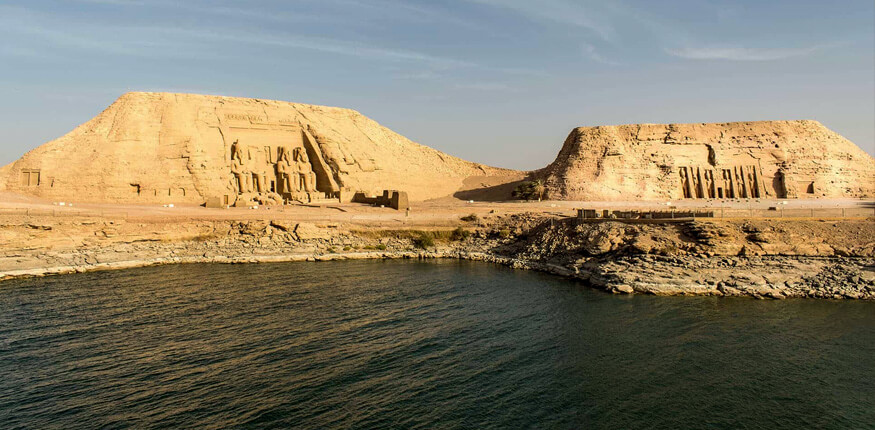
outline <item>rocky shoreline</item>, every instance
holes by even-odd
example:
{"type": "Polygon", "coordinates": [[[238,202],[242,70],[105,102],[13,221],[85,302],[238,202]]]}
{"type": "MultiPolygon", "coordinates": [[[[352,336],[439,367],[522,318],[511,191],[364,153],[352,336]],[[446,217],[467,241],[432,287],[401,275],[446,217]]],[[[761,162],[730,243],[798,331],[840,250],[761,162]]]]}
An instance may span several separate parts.
{"type": "Polygon", "coordinates": [[[205,263],[251,263],[364,259],[416,259],[449,258],[484,261],[521,269],[538,270],[583,281],[593,287],[620,294],[741,296],[780,299],[796,297],[875,300],[875,232],[871,220],[817,221],[701,221],[664,224],[580,223],[575,220],[529,214],[464,221],[455,230],[437,229],[412,230],[271,221],[197,221],[169,224],[139,224],[108,220],[64,223],[53,220],[31,220],[5,223],[0,262],[0,280],[168,264],[205,263]],[[15,243],[29,245],[16,248],[15,243]]]}

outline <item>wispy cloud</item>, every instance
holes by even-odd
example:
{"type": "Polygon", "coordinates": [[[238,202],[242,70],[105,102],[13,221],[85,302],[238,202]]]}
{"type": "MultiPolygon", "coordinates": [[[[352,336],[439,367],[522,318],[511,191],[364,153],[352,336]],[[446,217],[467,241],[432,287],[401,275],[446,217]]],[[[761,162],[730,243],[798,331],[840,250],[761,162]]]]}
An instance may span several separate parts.
{"type": "Polygon", "coordinates": [[[426,5],[414,5],[403,1],[399,2],[388,0],[321,0],[310,2],[300,1],[300,7],[293,13],[285,13],[272,8],[252,7],[244,2],[243,6],[226,5],[190,0],[183,1],[173,0],[67,0],[83,3],[100,4],[114,6],[142,6],[172,10],[195,12],[202,15],[213,15],[239,18],[248,18],[261,21],[299,23],[344,23],[358,27],[371,27],[378,25],[371,19],[362,19],[363,16],[371,16],[393,21],[404,22],[416,21],[441,24],[482,30],[482,26],[442,9],[426,5]],[[308,7],[318,4],[316,8],[308,7]]]}
{"type": "Polygon", "coordinates": [[[584,28],[603,40],[608,41],[615,39],[616,34],[609,11],[599,2],[588,1],[578,2],[573,2],[565,0],[467,0],[472,2],[515,11],[527,18],[541,20],[584,28]]]}
{"type": "Polygon", "coordinates": [[[357,7],[361,10],[366,10],[379,16],[396,20],[426,22],[437,23],[482,31],[484,30],[483,25],[479,23],[450,12],[453,8],[441,8],[435,7],[439,2],[419,4],[414,4],[406,0],[398,1],[374,0],[320,0],[324,2],[357,7]]]}
{"type": "Polygon", "coordinates": [[[457,84],[453,87],[460,90],[486,91],[493,92],[491,91],[500,92],[520,92],[519,88],[513,87],[505,83],[495,82],[473,82],[457,84]]]}
{"type": "Polygon", "coordinates": [[[812,46],[814,47],[786,49],[769,49],[734,47],[705,47],[691,48],[667,49],[666,52],[677,57],[694,60],[715,60],[738,61],[771,61],[808,56],[826,47],[823,46],[812,46]]]}
{"type": "Polygon", "coordinates": [[[0,6],[0,33],[40,41],[48,46],[101,54],[153,57],[172,57],[224,52],[226,44],[258,45],[279,48],[316,51],[333,54],[373,60],[418,63],[438,68],[469,67],[477,66],[472,62],[409,50],[381,47],[371,43],[339,40],[275,32],[244,32],[193,27],[189,28],[150,26],[116,26],[112,25],[94,26],[58,21],[51,17],[20,8],[0,6]],[[208,49],[221,43],[223,49],[208,49]]]}
{"type": "Polygon", "coordinates": [[[581,43],[581,50],[584,56],[589,59],[595,62],[608,65],[619,65],[619,63],[615,61],[607,59],[601,55],[593,45],[586,43],[581,43]]]}
{"type": "Polygon", "coordinates": [[[141,0],[77,0],[78,2],[85,3],[100,4],[118,6],[142,6],[146,5],[146,2],[141,0]]]}
{"type": "Polygon", "coordinates": [[[16,46],[11,44],[9,45],[0,45],[0,57],[6,56],[7,57],[17,57],[35,59],[44,59],[48,58],[46,54],[25,46],[16,46]]]}
{"type": "Polygon", "coordinates": [[[422,71],[407,73],[401,73],[394,75],[395,79],[408,80],[417,80],[422,81],[439,79],[442,75],[434,71],[426,70],[427,71],[422,71]]]}
{"type": "MultiPolygon", "coordinates": [[[[447,71],[454,69],[467,69],[509,75],[543,77],[548,75],[540,70],[507,66],[498,66],[407,49],[382,46],[372,41],[335,39],[283,32],[243,31],[230,28],[220,29],[205,26],[181,27],[142,25],[98,25],[73,21],[61,21],[52,15],[17,7],[0,6],[0,36],[7,35],[9,39],[24,38],[31,41],[29,49],[0,49],[0,55],[22,57],[39,53],[44,59],[63,58],[73,52],[117,56],[129,56],[149,58],[195,58],[207,60],[220,60],[230,55],[240,60],[239,50],[228,50],[229,46],[256,46],[293,51],[312,51],[378,62],[394,63],[403,68],[417,67],[411,73],[398,72],[402,79],[434,79],[445,76],[447,71]]],[[[234,9],[221,9],[222,13],[234,14],[234,9]]],[[[259,14],[250,16],[257,18],[259,14]]]]}
{"type": "Polygon", "coordinates": [[[523,68],[515,67],[505,67],[501,66],[497,67],[491,66],[480,66],[480,68],[486,71],[498,72],[509,75],[538,78],[548,78],[552,76],[550,73],[542,69],[523,68]]]}
{"type": "Polygon", "coordinates": [[[385,48],[363,43],[290,34],[266,33],[241,33],[222,31],[215,31],[203,29],[192,30],[172,28],[154,29],[164,33],[176,34],[185,37],[211,41],[225,41],[235,43],[240,43],[317,51],[334,54],[379,60],[417,62],[442,67],[455,67],[474,66],[473,62],[432,55],[420,52],[400,49],[385,48]]]}

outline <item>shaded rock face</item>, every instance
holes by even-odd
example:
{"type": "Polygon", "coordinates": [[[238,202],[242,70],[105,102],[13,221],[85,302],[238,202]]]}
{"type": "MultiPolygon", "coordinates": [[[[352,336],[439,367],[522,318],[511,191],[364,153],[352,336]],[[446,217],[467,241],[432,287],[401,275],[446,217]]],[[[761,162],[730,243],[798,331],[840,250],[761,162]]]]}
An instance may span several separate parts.
{"type": "Polygon", "coordinates": [[[283,196],[289,199],[342,198],[358,191],[374,194],[386,189],[407,191],[411,201],[449,196],[461,188],[467,177],[513,172],[464,161],[410,141],[353,110],[266,100],[170,93],[127,93],[96,117],[64,136],[34,149],[0,172],[8,190],[60,200],[125,203],[203,203],[212,200],[215,205],[233,204],[239,195],[266,204],[283,196]]]}
{"type": "Polygon", "coordinates": [[[538,173],[552,199],[609,201],[616,200],[641,200],[697,198],[797,198],[820,197],[862,197],[875,195],[875,160],[854,144],[815,121],[765,121],[713,124],[648,124],[576,128],[570,133],[555,161],[538,173]]]}

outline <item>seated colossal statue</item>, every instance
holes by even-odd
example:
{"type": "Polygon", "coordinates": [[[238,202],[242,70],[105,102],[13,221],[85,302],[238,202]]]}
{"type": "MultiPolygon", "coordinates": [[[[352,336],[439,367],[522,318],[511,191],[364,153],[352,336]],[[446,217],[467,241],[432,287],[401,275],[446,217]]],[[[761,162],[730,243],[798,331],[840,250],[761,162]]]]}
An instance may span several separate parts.
{"type": "Polygon", "coordinates": [[[231,153],[231,171],[236,179],[237,193],[241,194],[250,192],[252,187],[251,163],[251,157],[249,148],[237,140],[232,144],[231,153]]]}
{"type": "Polygon", "coordinates": [[[280,190],[284,193],[291,193],[299,191],[297,187],[298,178],[292,164],[294,162],[292,152],[290,148],[286,146],[282,146],[278,148],[278,158],[276,166],[277,177],[280,185],[280,190]],[[293,179],[293,173],[295,176],[293,179]]]}
{"type": "Polygon", "coordinates": [[[295,166],[299,178],[298,185],[298,189],[307,193],[316,191],[316,176],[312,169],[308,156],[304,148],[295,148],[295,166]]]}

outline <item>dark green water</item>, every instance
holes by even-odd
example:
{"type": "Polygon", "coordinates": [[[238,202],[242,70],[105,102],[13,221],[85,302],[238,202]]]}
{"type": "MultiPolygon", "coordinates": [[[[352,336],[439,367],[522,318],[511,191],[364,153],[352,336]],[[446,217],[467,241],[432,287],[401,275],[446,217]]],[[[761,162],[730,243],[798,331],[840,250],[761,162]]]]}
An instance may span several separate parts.
{"type": "Polygon", "coordinates": [[[875,428],[875,303],[804,300],[762,301],[747,299],[633,297],[608,295],[553,276],[473,262],[364,261],[249,265],[180,265],[14,281],[0,284],[0,428],[267,428],[666,428],[875,428]]]}

